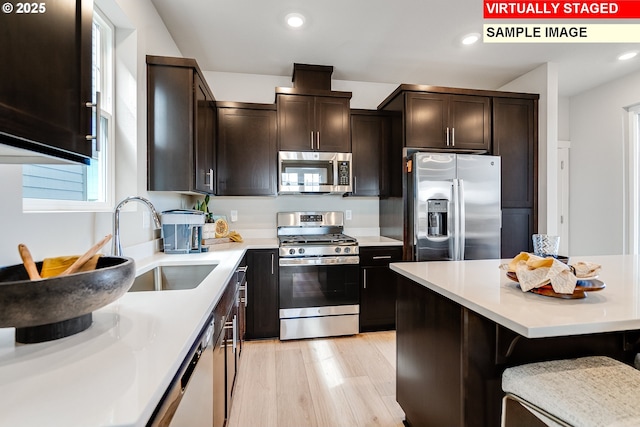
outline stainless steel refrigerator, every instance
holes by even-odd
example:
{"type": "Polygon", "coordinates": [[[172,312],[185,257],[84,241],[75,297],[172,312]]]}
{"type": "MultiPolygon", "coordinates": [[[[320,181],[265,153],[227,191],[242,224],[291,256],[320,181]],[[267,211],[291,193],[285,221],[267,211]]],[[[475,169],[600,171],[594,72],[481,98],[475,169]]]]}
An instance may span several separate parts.
{"type": "Polygon", "coordinates": [[[440,260],[500,259],[501,223],[501,166],[500,157],[481,155],[417,152],[412,155],[408,166],[409,172],[408,191],[409,199],[408,214],[413,217],[408,220],[409,236],[412,240],[413,259],[417,261],[440,260]]]}

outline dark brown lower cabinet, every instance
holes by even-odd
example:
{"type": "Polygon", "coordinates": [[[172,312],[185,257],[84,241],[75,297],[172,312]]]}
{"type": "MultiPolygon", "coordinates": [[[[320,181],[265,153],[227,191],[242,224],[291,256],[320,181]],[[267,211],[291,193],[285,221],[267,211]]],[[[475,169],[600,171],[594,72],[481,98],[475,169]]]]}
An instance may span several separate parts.
{"type": "Polygon", "coordinates": [[[234,388],[239,365],[239,356],[240,304],[240,289],[237,272],[231,278],[222,296],[214,310],[214,331],[213,366],[213,427],[221,427],[225,425],[230,413],[234,388]]]}
{"type": "Polygon", "coordinates": [[[402,246],[397,247],[360,247],[360,331],[363,332],[395,329],[396,315],[396,289],[397,275],[389,269],[389,263],[402,260],[402,246]]]}
{"type": "Polygon", "coordinates": [[[500,425],[502,391],[501,376],[505,368],[540,361],[598,355],[608,356],[631,365],[640,346],[639,332],[635,331],[530,339],[522,336],[429,289],[402,276],[398,276],[396,341],[397,346],[396,397],[406,416],[406,425],[416,427],[462,426],[494,427],[500,425]]]}
{"type": "Polygon", "coordinates": [[[278,249],[257,249],[247,251],[247,287],[246,310],[246,339],[252,339],[275,338],[279,336],[279,323],[278,274],[278,249]]]}

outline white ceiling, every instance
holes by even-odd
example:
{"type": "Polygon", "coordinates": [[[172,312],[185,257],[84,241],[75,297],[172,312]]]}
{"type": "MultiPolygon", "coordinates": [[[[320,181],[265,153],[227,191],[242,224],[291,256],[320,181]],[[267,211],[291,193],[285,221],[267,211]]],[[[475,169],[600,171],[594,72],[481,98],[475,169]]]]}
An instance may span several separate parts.
{"type": "Polygon", "coordinates": [[[496,89],[546,62],[557,63],[560,95],[570,96],[640,69],[640,57],[622,63],[616,60],[618,53],[639,48],[637,44],[478,44],[464,47],[458,42],[461,36],[470,32],[483,33],[482,0],[186,0],[151,0],[184,56],[196,58],[202,70],[282,76],[291,76],[293,63],[328,65],[334,66],[333,79],[365,82],[422,84],[485,89],[496,89]],[[304,29],[292,30],[284,25],[284,16],[291,12],[300,12],[307,18],[304,29]]]}

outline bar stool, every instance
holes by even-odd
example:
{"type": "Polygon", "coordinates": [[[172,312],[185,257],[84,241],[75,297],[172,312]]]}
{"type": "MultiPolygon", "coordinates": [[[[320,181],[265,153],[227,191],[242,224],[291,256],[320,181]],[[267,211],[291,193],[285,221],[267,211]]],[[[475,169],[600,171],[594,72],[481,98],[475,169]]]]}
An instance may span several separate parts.
{"type": "Polygon", "coordinates": [[[595,427],[623,427],[640,426],[640,372],[632,367],[608,357],[596,356],[528,364],[505,369],[502,378],[502,388],[506,394],[503,399],[502,412],[502,427],[558,426],[595,427]]]}

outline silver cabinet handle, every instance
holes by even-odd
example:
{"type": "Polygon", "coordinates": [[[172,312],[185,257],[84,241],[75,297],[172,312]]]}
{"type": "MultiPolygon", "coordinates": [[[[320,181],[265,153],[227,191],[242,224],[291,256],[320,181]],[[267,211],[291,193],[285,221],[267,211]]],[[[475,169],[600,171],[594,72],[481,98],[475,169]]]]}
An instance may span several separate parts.
{"type": "Polygon", "coordinates": [[[272,252],[271,257],[271,274],[274,275],[274,255],[272,252]]]}
{"type": "Polygon", "coordinates": [[[311,149],[312,151],[314,148],[314,144],[313,131],[310,132],[311,149]]]}
{"type": "Polygon", "coordinates": [[[363,286],[365,290],[367,287],[367,268],[363,269],[363,286]]]}
{"type": "Polygon", "coordinates": [[[382,255],[380,256],[374,256],[371,258],[375,260],[386,259],[391,259],[391,255],[382,255]]]}
{"type": "Polygon", "coordinates": [[[449,146],[450,144],[449,131],[449,127],[447,127],[446,130],[446,145],[449,146]]]}
{"type": "Polygon", "coordinates": [[[316,134],[317,149],[320,150],[320,138],[319,131],[317,131],[316,134]]]}
{"type": "Polygon", "coordinates": [[[237,317],[235,314],[232,320],[233,329],[232,332],[233,343],[232,346],[233,353],[236,353],[238,337],[237,322],[237,317]]]}
{"type": "Polygon", "coordinates": [[[244,298],[240,298],[240,301],[244,304],[245,308],[248,307],[248,282],[245,281],[245,285],[239,287],[239,290],[244,292],[244,298]]]}
{"type": "Polygon", "coordinates": [[[86,102],[85,105],[88,108],[95,108],[95,135],[86,135],[86,141],[96,140],[96,150],[97,152],[101,151],[101,143],[99,135],[100,135],[100,124],[101,120],[100,109],[101,93],[96,91],[96,102],[94,103],[90,102],[86,102]]]}
{"type": "MultiPolygon", "coordinates": [[[[205,176],[209,176],[209,183],[208,185],[210,190],[213,192],[214,180],[214,170],[210,168],[208,173],[205,173],[205,176]]],[[[206,182],[206,178],[205,181],[205,185],[207,185],[206,182]]]]}
{"type": "Polygon", "coordinates": [[[452,146],[455,146],[455,128],[452,128],[452,146]]]}

